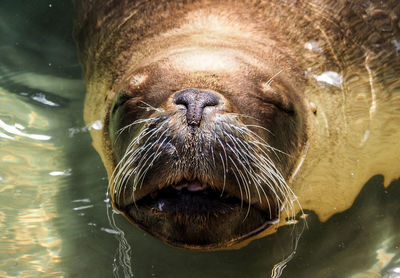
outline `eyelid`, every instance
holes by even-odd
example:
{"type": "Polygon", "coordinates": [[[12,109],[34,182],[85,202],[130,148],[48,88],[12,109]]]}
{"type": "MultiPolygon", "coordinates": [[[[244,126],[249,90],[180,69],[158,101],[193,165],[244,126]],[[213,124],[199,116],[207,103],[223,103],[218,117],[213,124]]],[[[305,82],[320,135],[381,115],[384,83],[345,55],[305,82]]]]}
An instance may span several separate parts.
{"type": "Polygon", "coordinates": [[[134,98],[124,91],[120,91],[118,94],[111,110],[111,113],[115,113],[117,109],[127,102],[129,100],[134,98]]]}
{"type": "Polygon", "coordinates": [[[279,109],[287,113],[291,114],[295,112],[292,103],[288,102],[281,98],[276,98],[266,95],[268,96],[263,96],[262,99],[263,101],[273,105],[277,107],[279,109]]]}
{"type": "Polygon", "coordinates": [[[268,88],[263,87],[263,92],[260,98],[265,102],[269,103],[275,106],[279,109],[287,113],[292,114],[296,111],[293,104],[290,100],[285,93],[287,89],[282,86],[278,84],[274,84],[274,86],[268,86],[268,88]]]}

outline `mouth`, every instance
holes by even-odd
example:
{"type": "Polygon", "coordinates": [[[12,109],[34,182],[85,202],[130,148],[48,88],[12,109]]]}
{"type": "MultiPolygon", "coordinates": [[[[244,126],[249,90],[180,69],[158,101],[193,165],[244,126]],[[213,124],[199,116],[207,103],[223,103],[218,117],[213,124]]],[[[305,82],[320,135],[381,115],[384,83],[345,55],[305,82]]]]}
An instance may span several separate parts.
{"type": "Polygon", "coordinates": [[[210,211],[218,210],[222,214],[229,211],[240,201],[224,192],[219,192],[211,187],[208,183],[203,183],[198,180],[188,181],[185,179],[178,183],[164,188],[148,195],[135,203],[139,207],[146,208],[156,213],[168,215],[188,215],[205,216],[210,213],[210,211]]]}
{"type": "Polygon", "coordinates": [[[197,179],[190,181],[184,179],[177,183],[170,185],[146,195],[139,200],[123,208],[119,208],[129,220],[154,236],[174,246],[191,249],[206,250],[224,248],[234,245],[261,232],[269,226],[278,222],[278,214],[272,214],[261,209],[255,204],[249,204],[242,199],[236,197],[223,190],[216,189],[207,183],[201,182],[197,179]]]}

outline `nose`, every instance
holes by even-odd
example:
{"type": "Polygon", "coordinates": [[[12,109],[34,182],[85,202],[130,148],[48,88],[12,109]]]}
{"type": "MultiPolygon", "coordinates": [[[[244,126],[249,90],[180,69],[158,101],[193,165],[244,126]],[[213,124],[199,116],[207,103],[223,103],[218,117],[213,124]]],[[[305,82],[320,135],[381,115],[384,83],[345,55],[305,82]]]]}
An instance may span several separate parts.
{"type": "Polygon", "coordinates": [[[217,106],[219,103],[219,99],[216,93],[209,91],[205,90],[191,89],[186,89],[176,93],[174,100],[175,104],[180,104],[185,106],[187,111],[186,112],[186,117],[188,125],[194,127],[199,126],[202,118],[204,108],[208,106],[217,106]]]}

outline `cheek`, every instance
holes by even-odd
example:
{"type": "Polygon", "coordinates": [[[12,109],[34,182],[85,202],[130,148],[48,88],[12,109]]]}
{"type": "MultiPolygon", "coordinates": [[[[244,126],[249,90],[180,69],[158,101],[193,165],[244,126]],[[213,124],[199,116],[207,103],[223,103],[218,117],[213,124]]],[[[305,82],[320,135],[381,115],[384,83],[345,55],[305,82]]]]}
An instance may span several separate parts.
{"type": "MultiPolygon", "coordinates": [[[[121,105],[109,111],[109,137],[115,154],[120,155],[124,153],[126,145],[131,141],[135,134],[139,132],[141,125],[137,124],[134,124],[137,120],[146,118],[151,112],[146,111],[146,109],[142,108],[141,102],[141,98],[132,98],[121,105]]],[[[118,101],[116,99],[116,104],[118,101]]]]}
{"type": "Polygon", "coordinates": [[[281,110],[274,105],[266,103],[256,99],[249,99],[245,100],[237,100],[238,113],[243,114],[242,121],[253,131],[271,146],[288,154],[296,156],[297,147],[301,139],[302,122],[299,118],[295,111],[289,113],[281,110]]]}
{"type": "Polygon", "coordinates": [[[117,108],[110,111],[110,131],[111,137],[117,133],[120,129],[128,125],[138,119],[138,118],[143,111],[140,109],[138,103],[141,101],[138,99],[132,99],[117,108]]]}
{"type": "Polygon", "coordinates": [[[262,103],[257,107],[256,107],[251,111],[252,115],[253,116],[257,118],[265,127],[273,125],[273,124],[281,121],[284,117],[282,117],[283,112],[279,111],[274,105],[262,103]]]}

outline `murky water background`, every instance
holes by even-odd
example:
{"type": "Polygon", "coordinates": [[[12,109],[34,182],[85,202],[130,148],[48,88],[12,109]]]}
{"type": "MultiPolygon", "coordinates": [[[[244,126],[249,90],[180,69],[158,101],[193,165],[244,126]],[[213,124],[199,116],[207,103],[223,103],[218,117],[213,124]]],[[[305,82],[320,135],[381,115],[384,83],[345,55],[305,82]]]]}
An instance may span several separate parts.
{"type": "MultiPolygon", "coordinates": [[[[291,250],[292,227],[284,227],[278,234],[259,240],[240,250],[210,252],[195,252],[177,249],[166,245],[130,225],[123,217],[112,212],[107,202],[106,190],[107,184],[106,173],[98,156],[92,148],[88,128],[100,128],[95,125],[87,127],[82,120],[84,86],[80,79],[81,73],[71,35],[73,10],[70,1],[19,1],[3,0],[0,4],[0,249],[0,277],[9,277],[179,277],[270,277],[272,266],[287,256],[291,250]]],[[[387,189],[383,189],[383,177],[375,176],[367,184],[350,210],[336,215],[325,223],[320,223],[311,211],[308,215],[308,226],[299,242],[297,254],[284,271],[282,277],[400,277],[400,181],[394,181],[387,189]]]]}

